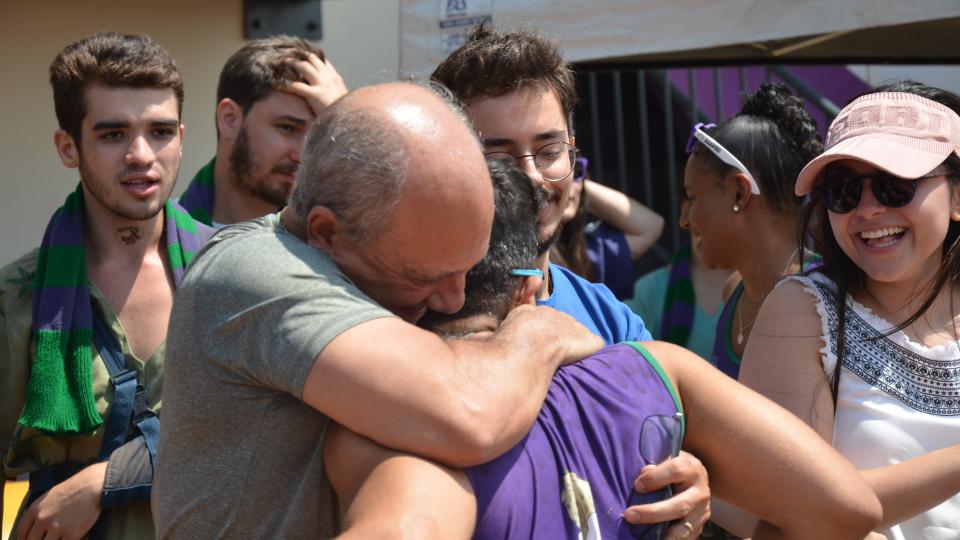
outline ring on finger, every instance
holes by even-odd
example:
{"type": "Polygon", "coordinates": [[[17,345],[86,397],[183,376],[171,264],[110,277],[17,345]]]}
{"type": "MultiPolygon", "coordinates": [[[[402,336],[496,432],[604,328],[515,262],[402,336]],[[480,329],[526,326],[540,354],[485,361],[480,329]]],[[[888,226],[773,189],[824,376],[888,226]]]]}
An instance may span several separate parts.
{"type": "Polygon", "coordinates": [[[691,537],[694,533],[695,528],[694,527],[691,523],[687,521],[684,521],[680,524],[687,530],[687,534],[682,538],[686,538],[691,537]]]}

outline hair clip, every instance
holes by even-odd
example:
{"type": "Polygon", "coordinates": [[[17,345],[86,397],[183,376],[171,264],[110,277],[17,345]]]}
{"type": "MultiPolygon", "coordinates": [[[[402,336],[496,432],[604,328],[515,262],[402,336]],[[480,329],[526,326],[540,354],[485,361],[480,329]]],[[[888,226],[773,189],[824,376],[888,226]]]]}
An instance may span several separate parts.
{"type": "Polygon", "coordinates": [[[513,276],[528,277],[535,277],[544,278],[544,273],[540,269],[530,268],[521,268],[517,269],[512,269],[509,274],[513,276]]]}

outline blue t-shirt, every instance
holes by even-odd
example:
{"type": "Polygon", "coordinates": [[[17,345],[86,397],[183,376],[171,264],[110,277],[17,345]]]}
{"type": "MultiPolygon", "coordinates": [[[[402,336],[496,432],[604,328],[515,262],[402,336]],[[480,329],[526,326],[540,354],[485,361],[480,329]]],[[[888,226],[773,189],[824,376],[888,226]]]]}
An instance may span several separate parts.
{"type": "Polygon", "coordinates": [[[568,314],[604,340],[606,346],[626,341],[649,341],[653,338],[641,319],[627,306],[617,299],[605,285],[592,283],[561,266],[551,263],[548,269],[553,290],[549,298],[537,301],[538,305],[548,306],[568,314]]]}

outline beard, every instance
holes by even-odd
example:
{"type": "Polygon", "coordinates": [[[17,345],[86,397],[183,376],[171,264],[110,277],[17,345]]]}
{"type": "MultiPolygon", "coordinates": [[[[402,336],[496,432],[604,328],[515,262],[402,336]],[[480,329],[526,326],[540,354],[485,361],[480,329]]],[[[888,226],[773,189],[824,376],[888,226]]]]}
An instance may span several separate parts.
{"type": "MultiPolygon", "coordinates": [[[[540,238],[540,224],[538,223],[538,232],[537,256],[541,255],[549,250],[555,244],[559,237],[562,229],[562,225],[558,225],[555,231],[549,237],[542,240],[540,238]]],[[[551,192],[542,186],[534,184],[534,188],[535,194],[536,212],[539,220],[540,213],[549,203],[551,192]]]]}
{"type": "MultiPolygon", "coordinates": [[[[268,177],[258,178],[253,177],[254,161],[245,124],[241,129],[235,141],[229,157],[229,163],[234,185],[242,192],[279,208],[285,206],[292,191],[292,184],[271,184],[268,177]]],[[[297,163],[284,163],[274,167],[270,172],[293,173],[297,170],[297,163]]]]}
{"type": "MultiPolygon", "coordinates": [[[[128,204],[124,201],[110,193],[109,184],[98,178],[91,170],[81,154],[79,161],[79,170],[81,181],[87,192],[107,210],[122,219],[133,221],[141,221],[151,219],[161,212],[173,189],[174,182],[165,183],[161,180],[160,188],[155,199],[151,201],[132,202],[128,204]]],[[[139,171],[138,167],[129,165],[115,178],[118,185],[125,176],[139,171]]],[[[180,164],[173,173],[173,179],[177,176],[180,164]]]]}
{"type": "Polygon", "coordinates": [[[543,254],[550,250],[550,249],[557,241],[562,231],[562,225],[558,225],[558,226],[554,233],[547,238],[541,241],[538,237],[537,252],[538,256],[543,254]]]}

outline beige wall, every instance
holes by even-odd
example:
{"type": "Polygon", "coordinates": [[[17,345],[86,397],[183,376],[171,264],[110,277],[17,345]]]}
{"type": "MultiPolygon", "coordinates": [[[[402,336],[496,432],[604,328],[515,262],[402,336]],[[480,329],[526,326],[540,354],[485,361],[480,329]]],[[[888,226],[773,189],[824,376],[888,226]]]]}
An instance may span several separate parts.
{"type": "MultiPolygon", "coordinates": [[[[64,168],[57,157],[51,139],[57,127],[47,75],[48,66],[61,47],[86,35],[105,29],[150,35],[172,53],[184,75],[186,86],[184,121],[187,127],[180,179],[175,193],[182,191],[193,174],[214,154],[215,142],[213,119],[216,79],[226,58],[244,43],[242,0],[169,0],[164,3],[142,3],[115,0],[45,1],[0,0],[0,103],[3,126],[0,130],[0,266],[40,243],[47,220],[78,180],[77,171],[64,168]]],[[[396,78],[398,62],[398,22],[399,0],[324,0],[322,6],[324,39],[320,43],[351,88],[396,78]]]]}

